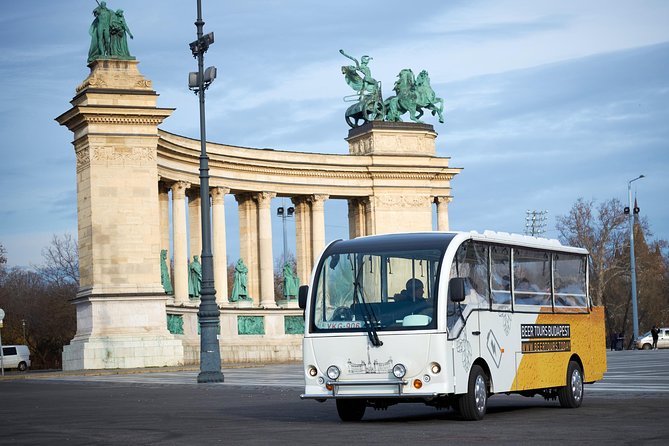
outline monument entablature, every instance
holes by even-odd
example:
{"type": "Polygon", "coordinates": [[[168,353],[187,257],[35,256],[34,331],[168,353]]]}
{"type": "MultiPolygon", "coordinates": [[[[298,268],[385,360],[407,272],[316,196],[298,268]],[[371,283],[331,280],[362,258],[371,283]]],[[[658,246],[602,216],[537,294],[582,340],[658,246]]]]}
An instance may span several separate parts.
{"type": "MultiPolygon", "coordinates": [[[[247,191],[270,191],[286,197],[305,194],[324,193],[333,198],[367,197],[376,195],[375,188],[384,187],[391,190],[411,188],[410,193],[434,196],[450,195],[450,180],[461,170],[448,167],[449,158],[398,153],[391,155],[339,155],[246,148],[212,143],[207,143],[207,149],[210,160],[210,182],[213,187],[220,186],[230,188],[232,193],[247,191]]],[[[158,155],[158,172],[162,180],[167,183],[183,180],[196,185],[199,181],[199,140],[187,138],[159,130],[158,155]]]]}

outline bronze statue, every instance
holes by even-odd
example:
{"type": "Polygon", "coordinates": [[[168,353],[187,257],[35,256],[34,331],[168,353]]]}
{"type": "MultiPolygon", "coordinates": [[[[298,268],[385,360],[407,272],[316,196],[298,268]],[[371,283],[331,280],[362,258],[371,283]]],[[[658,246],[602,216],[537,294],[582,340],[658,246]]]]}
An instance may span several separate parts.
{"type": "Polygon", "coordinates": [[[420,119],[424,113],[423,107],[431,111],[433,116],[438,114],[439,122],[443,123],[443,99],[437,97],[430,84],[429,76],[426,70],[421,71],[418,77],[415,77],[411,69],[403,69],[398,76],[398,80],[395,82],[394,89],[396,96],[392,96],[385,101],[385,105],[387,110],[386,117],[386,121],[401,121],[401,115],[408,112],[412,121],[421,123],[420,119]]]}
{"type": "Polygon", "coordinates": [[[132,60],[135,58],[130,55],[127,44],[127,39],[126,35],[134,38],[125,20],[123,10],[114,11],[108,8],[105,1],[101,1],[93,11],[94,19],[89,28],[89,34],[91,37],[91,43],[88,56],[88,64],[98,59],[113,59],[132,60]]]}
{"type": "Polygon", "coordinates": [[[247,283],[247,277],[248,269],[240,257],[235,267],[233,287],[229,301],[234,302],[241,301],[250,300],[252,299],[248,296],[247,283]]]}
{"type": "Polygon", "coordinates": [[[189,278],[188,285],[189,291],[188,293],[191,298],[199,298],[200,296],[202,277],[202,267],[199,261],[199,256],[193,256],[193,261],[189,263],[189,278]]]}
{"type": "Polygon", "coordinates": [[[384,120],[394,122],[402,121],[401,115],[408,113],[411,120],[417,123],[423,123],[419,120],[423,115],[425,109],[438,116],[439,122],[444,123],[443,112],[444,102],[442,98],[437,97],[431,86],[428,71],[422,70],[416,78],[411,68],[401,70],[394,85],[395,96],[389,98],[384,101],[382,97],[381,84],[372,77],[368,64],[371,58],[366,55],[361,57],[360,61],[340,50],[341,54],[353,61],[355,65],[342,66],[341,70],[346,82],[358,94],[345,97],[345,101],[357,101],[345,111],[345,118],[350,127],[358,127],[366,122],[384,120]]]}
{"type": "Polygon", "coordinates": [[[170,280],[169,271],[167,264],[167,249],[161,250],[160,258],[161,278],[161,282],[166,294],[173,294],[173,288],[170,280]]]}
{"type": "Polygon", "coordinates": [[[355,62],[355,65],[342,66],[341,70],[348,85],[356,91],[357,95],[345,97],[344,101],[358,101],[347,109],[345,116],[346,122],[352,127],[360,126],[359,121],[367,122],[375,120],[383,120],[385,113],[385,106],[382,98],[381,83],[375,80],[371,75],[371,71],[368,64],[372,57],[365,55],[361,57],[361,62],[349,55],[340,49],[340,53],[344,56],[355,62]]]}
{"type": "Polygon", "coordinates": [[[296,297],[298,293],[299,285],[299,280],[298,276],[294,273],[290,264],[285,262],[283,269],[283,292],[284,296],[288,299],[291,297],[296,297]]]}

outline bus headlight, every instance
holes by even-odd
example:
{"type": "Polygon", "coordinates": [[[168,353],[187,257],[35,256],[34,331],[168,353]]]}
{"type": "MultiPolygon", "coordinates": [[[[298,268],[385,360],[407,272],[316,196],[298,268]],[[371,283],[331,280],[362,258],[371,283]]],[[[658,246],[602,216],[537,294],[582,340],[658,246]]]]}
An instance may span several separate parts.
{"type": "Polygon", "coordinates": [[[406,374],[406,368],[403,364],[399,363],[393,367],[392,372],[395,377],[400,379],[404,377],[406,374]]]}
{"type": "Polygon", "coordinates": [[[312,366],[309,366],[308,370],[308,374],[310,377],[314,377],[317,375],[317,371],[316,367],[312,366]]]}
{"type": "Polygon", "coordinates": [[[432,362],[430,369],[433,374],[437,374],[440,373],[441,369],[441,367],[438,363],[434,362],[433,364],[432,362]]]}
{"type": "Polygon", "coordinates": [[[327,368],[327,376],[332,380],[336,380],[340,375],[340,371],[338,367],[334,365],[331,366],[327,368]]]}

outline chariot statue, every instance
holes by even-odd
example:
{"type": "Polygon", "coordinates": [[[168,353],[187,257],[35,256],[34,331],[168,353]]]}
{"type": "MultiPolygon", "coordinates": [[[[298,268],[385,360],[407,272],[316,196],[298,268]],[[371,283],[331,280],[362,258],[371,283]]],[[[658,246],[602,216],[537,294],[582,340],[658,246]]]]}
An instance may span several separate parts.
{"type": "Polygon", "coordinates": [[[429,76],[427,71],[422,70],[416,78],[411,69],[402,69],[399,74],[393,89],[396,95],[388,98],[384,104],[387,111],[385,119],[388,121],[401,121],[401,115],[408,112],[411,120],[421,124],[420,118],[424,115],[424,109],[431,111],[432,115],[437,115],[440,123],[444,123],[443,112],[443,99],[436,96],[430,84],[429,76]]]}
{"type": "Polygon", "coordinates": [[[381,83],[375,80],[371,75],[371,71],[368,64],[372,58],[366,55],[362,56],[360,62],[356,59],[348,55],[343,50],[339,50],[341,54],[353,61],[355,65],[342,66],[341,69],[347,83],[357,94],[344,97],[345,102],[356,102],[346,109],[345,117],[346,121],[350,127],[359,127],[359,121],[367,122],[377,120],[383,120],[385,116],[385,105],[382,98],[381,83]]]}
{"type": "Polygon", "coordinates": [[[437,116],[440,123],[444,123],[443,112],[444,103],[443,98],[437,97],[431,86],[428,72],[424,69],[416,77],[411,69],[402,69],[398,75],[393,90],[396,94],[383,101],[381,83],[373,78],[368,64],[372,58],[366,55],[362,56],[360,61],[340,50],[342,55],[353,61],[355,65],[342,66],[341,70],[346,82],[357,93],[343,98],[347,102],[355,102],[345,111],[345,119],[349,126],[354,128],[371,121],[383,121],[398,122],[402,121],[402,115],[408,112],[410,121],[422,123],[420,119],[424,114],[426,110],[437,116]]]}

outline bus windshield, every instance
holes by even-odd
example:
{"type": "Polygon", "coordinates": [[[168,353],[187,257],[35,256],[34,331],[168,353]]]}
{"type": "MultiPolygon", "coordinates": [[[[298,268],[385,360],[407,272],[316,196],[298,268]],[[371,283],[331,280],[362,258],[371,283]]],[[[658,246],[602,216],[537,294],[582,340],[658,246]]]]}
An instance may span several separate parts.
{"type": "Polygon", "coordinates": [[[436,290],[439,268],[447,244],[426,246],[394,246],[391,242],[381,246],[366,246],[349,241],[323,258],[317,270],[313,300],[311,326],[313,331],[365,331],[410,330],[436,328],[436,290]]]}

